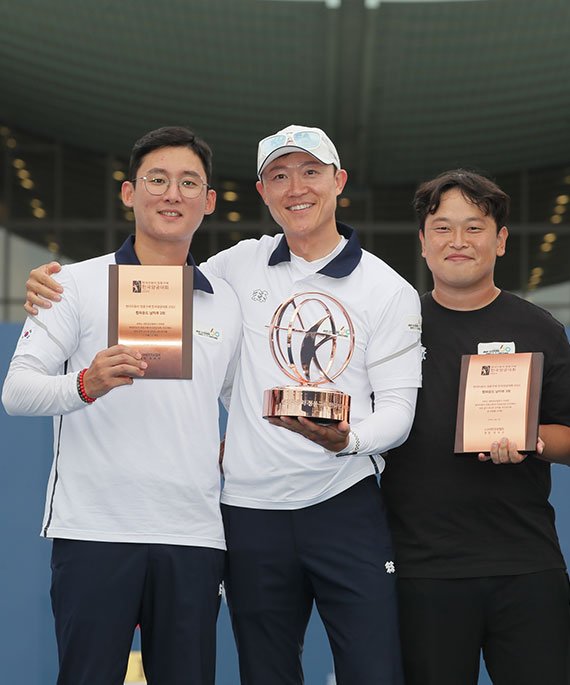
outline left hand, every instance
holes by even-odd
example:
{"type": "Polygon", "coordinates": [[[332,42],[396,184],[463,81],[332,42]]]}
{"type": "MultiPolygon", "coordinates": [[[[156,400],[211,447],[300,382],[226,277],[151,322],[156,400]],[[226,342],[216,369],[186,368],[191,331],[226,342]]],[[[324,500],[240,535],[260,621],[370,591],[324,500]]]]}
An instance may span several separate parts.
{"type": "MultiPolygon", "coordinates": [[[[500,441],[492,443],[490,453],[479,453],[478,458],[480,462],[491,461],[495,464],[515,464],[520,463],[526,459],[528,453],[518,452],[516,444],[504,436],[500,441]]],[[[538,455],[542,455],[544,448],[544,443],[539,436],[536,450],[538,455]]]]}
{"type": "Polygon", "coordinates": [[[304,417],[294,417],[282,416],[267,419],[271,424],[278,427],[285,428],[291,431],[299,434],[321,446],[325,449],[335,453],[341,452],[348,444],[349,440],[350,424],[346,421],[342,421],[337,424],[323,425],[304,417]]]}

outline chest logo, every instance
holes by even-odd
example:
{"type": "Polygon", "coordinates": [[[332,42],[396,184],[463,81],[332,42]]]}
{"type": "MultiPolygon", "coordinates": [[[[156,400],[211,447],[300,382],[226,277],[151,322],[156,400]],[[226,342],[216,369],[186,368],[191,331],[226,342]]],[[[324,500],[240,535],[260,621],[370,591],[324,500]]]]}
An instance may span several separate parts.
{"type": "Polygon", "coordinates": [[[482,354],[507,354],[516,352],[516,347],[514,341],[509,341],[505,342],[485,342],[478,343],[477,353],[481,355],[482,354]]]}
{"type": "Polygon", "coordinates": [[[210,327],[196,326],[194,330],[195,334],[200,337],[209,339],[217,341],[221,341],[222,337],[222,333],[220,330],[210,327]]]}
{"type": "Polygon", "coordinates": [[[252,292],[251,299],[256,302],[266,302],[266,301],[268,297],[268,291],[259,289],[257,289],[252,292]]]}

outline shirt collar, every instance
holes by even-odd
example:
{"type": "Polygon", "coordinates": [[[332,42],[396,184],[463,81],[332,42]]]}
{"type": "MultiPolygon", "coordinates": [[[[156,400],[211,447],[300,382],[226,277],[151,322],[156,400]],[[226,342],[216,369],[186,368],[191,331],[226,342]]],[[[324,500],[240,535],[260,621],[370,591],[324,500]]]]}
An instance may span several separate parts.
{"type": "MultiPolygon", "coordinates": [[[[336,221],[337,229],[340,235],[349,240],[340,253],[324,266],[318,273],[334,278],[341,278],[350,275],[360,262],[362,255],[362,250],[356,232],[349,226],[336,221]]],[[[289,247],[284,234],[271,255],[268,264],[270,266],[274,266],[283,262],[291,261],[291,256],[289,247]]]]}
{"type": "MultiPolygon", "coordinates": [[[[141,265],[134,249],[135,235],[130,235],[119,249],[115,253],[115,261],[118,264],[133,265],[141,265]]],[[[194,267],[194,281],[193,285],[194,289],[198,289],[213,294],[214,292],[213,287],[209,281],[196,265],[195,260],[189,251],[186,264],[190,266],[194,267]]]]}

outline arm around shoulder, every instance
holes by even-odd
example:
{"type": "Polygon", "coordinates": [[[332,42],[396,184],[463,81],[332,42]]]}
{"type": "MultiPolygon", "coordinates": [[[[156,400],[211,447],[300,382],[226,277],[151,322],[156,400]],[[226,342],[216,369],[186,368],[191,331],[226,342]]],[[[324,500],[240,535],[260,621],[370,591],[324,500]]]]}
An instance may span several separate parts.
{"type": "Polygon", "coordinates": [[[63,288],[57,281],[52,278],[52,275],[61,272],[61,265],[55,261],[40,266],[32,270],[26,283],[26,301],[23,307],[29,315],[34,316],[38,314],[38,308],[51,308],[51,301],[56,302],[60,301],[63,288]]]}

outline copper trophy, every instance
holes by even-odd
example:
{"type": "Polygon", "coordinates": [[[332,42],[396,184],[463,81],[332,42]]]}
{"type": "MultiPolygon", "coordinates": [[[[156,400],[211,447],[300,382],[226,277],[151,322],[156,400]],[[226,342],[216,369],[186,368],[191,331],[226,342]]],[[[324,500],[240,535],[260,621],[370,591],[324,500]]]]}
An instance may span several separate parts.
{"type": "Polygon", "coordinates": [[[318,292],[306,292],[297,294],[283,302],[276,310],[269,326],[269,343],[273,358],[282,372],[298,384],[271,388],[264,392],[263,403],[263,418],[284,416],[309,418],[321,423],[331,423],[350,420],[350,396],[336,389],[320,387],[324,384],[331,383],[346,369],[353,355],[355,342],[354,327],[349,315],[341,303],[329,295],[318,292]]]}

